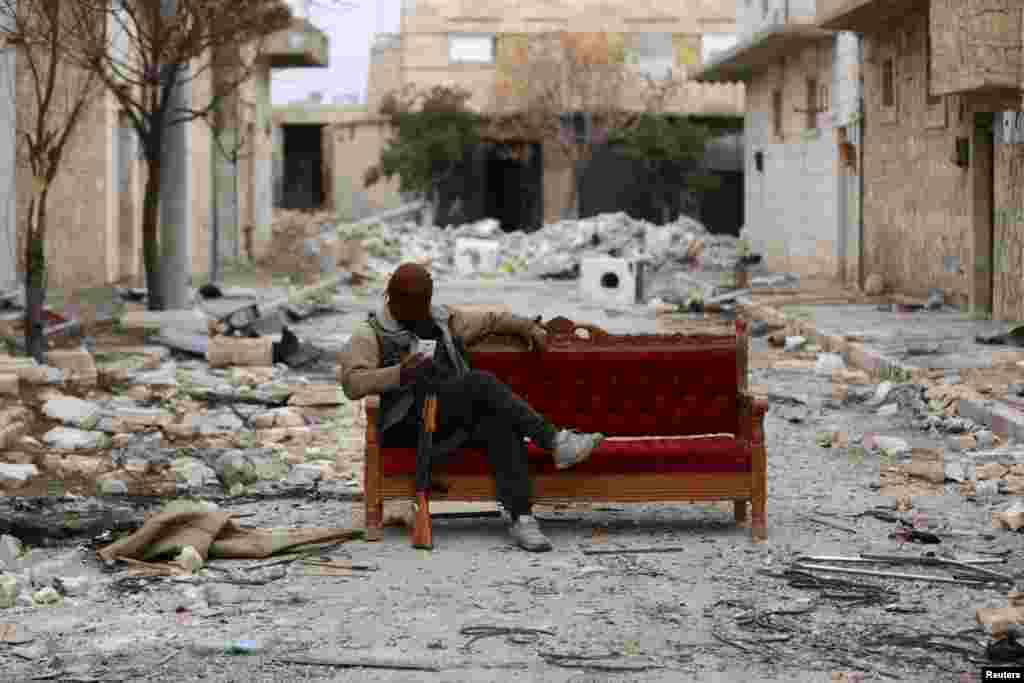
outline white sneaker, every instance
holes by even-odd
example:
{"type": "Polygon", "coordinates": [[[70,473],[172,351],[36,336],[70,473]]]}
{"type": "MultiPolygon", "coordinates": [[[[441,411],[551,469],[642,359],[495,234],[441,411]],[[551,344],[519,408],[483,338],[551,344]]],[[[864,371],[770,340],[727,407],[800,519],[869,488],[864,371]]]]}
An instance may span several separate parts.
{"type": "Polygon", "coordinates": [[[536,518],[531,515],[520,515],[509,531],[513,538],[520,547],[531,552],[543,552],[552,550],[551,542],[541,532],[536,518]]]}
{"type": "Polygon", "coordinates": [[[560,430],[556,436],[554,452],[555,467],[560,470],[567,469],[585,461],[602,442],[606,436],[600,433],[580,433],[568,430],[560,430]]]}

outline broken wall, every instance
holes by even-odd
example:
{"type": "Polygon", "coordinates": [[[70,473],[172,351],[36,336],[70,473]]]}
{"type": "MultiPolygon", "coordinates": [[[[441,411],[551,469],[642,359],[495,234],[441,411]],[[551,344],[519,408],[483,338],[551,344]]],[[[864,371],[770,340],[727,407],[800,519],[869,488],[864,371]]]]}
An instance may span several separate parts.
{"type": "Polygon", "coordinates": [[[372,187],[364,188],[364,177],[368,168],[379,163],[381,154],[390,135],[390,128],[386,119],[374,116],[366,116],[361,119],[332,125],[325,128],[324,136],[331,141],[333,162],[331,184],[328,188],[337,215],[357,220],[373,213],[399,206],[402,202],[399,192],[399,181],[397,177],[390,179],[382,178],[372,187]]]}
{"type": "Polygon", "coordinates": [[[969,137],[973,128],[970,111],[960,106],[959,98],[943,97],[929,103],[926,97],[928,13],[919,10],[880,32],[864,37],[865,58],[864,75],[866,123],[864,173],[864,242],[865,272],[880,272],[892,289],[913,296],[926,296],[931,288],[942,288],[951,304],[967,304],[973,248],[970,241],[974,227],[970,170],[953,162],[957,136],[969,137]],[[894,68],[893,106],[886,106],[883,97],[883,71],[889,59],[894,68]]]}

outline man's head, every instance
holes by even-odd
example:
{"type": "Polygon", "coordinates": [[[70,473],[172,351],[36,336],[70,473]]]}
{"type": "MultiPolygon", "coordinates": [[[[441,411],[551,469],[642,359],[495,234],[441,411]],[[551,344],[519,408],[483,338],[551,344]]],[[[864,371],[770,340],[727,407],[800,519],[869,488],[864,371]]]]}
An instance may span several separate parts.
{"type": "Polygon", "coordinates": [[[430,320],[430,308],[433,291],[433,283],[429,271],[424,267],[415,263],[406,263],[399,266],[390,278],[387,288],[387,300],[390,313],[399,323],[414,323],[430,320]]]}

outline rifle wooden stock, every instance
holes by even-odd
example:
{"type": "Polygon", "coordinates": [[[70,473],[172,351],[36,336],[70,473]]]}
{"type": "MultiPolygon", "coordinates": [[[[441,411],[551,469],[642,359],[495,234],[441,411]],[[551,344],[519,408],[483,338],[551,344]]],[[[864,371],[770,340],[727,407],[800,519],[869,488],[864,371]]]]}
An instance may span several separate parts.
{"type": "MultiPolygon", "coordinates": [[[[412,543],[413,547],[431,550],[433,546],[432,537],[432,523],[429,504],[429,490],[417,491],[416,505],[412,543]]],[[[432,435],[436,432],[437,406],[437,396],[431,395],[425,399],[423,411],[423,420],[424,428],[428,435],[432,435]]],[[[429,440],[432,446],[432,437],[429,440]]]]}

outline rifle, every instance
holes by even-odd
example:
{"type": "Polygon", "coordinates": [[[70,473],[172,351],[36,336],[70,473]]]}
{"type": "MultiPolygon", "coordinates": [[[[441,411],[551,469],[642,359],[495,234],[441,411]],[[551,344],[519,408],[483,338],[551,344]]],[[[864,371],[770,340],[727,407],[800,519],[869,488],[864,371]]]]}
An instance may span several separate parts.
{"type": "Polygon", "coordinates": [[[431,452],[433,445],[433,436],[436,431],[437,399],[436,394],[429,394],[424,401],[422,426],[417,448],[416,497],[415,519],[412,540],[412,544],[414,548],[432,549],[432,525],[429,508],[429,496],[431,480],[431,452]]]}
{"type": "Polygon", "coordinates": [[[413,547],[430,550],[433,546],[432,539],[432,523],[429,504],[430,491],[434,487],[442,488],[432,481],[432,465],[460,447],[469,437],[469,433],[462,427],[435,448],[433,442],[433,437],[437,430],[437,396],[432,393],[427,395],[423,403],[421,431],[417,447],[416,480],[416,504],[412,542],[413,547]]]}

